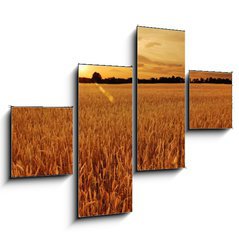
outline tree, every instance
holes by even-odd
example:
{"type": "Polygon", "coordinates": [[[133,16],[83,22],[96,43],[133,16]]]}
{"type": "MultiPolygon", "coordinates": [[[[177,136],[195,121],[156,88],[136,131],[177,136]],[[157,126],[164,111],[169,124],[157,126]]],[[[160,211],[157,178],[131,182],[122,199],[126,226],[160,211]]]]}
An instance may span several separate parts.
{"type": "Polygon", "coordinates": [[[100,82],[102,79],[102,77],[100,73],[96,72],[94,72],[92,76],[92,80],[95,82],[100,82]]]}

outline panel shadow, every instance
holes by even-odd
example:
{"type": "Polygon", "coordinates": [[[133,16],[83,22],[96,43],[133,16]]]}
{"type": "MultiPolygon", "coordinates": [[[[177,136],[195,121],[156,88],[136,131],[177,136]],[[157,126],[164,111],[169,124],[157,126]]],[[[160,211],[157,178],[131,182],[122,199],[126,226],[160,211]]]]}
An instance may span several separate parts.
{"type": "Polygon", "coordinates": [[[104,215],[91,216],[79,218],[76,219],[72,225],[79,225],[92,223],[107,222],[117,221],[121,220],[121,221],[125,219],[125,218],[129,216],[129,213],[119,213],[121,214],[104,215]]]}
{"type": "Polygon", "coordinates": [[[5,165],[4,178],[4,182],[7,183],[11,178],[11,111],[9,108],[9,111],[5,114],[4,119],[5,130],[4,134],[4,138],[6,142],[6,147],[4,151],[5,151],[6,161],[5,165]]]}
{"type": "Polygon", "coordinates": [[[190,111],[189,113],[190,109],[189,107],[190,105],[190,91],[189,86],[190,88],[189,83],[189,73],[187,72],[185,76],[185,126],[186,132],[190,130],[189,127],[190,115],[190,111]]]}
{"type": "Polygon", "coordinates": [[[70,78],[72,86],[71,85],[72,94],[71,94],[74,107],[73,112],[73,176],[71,196],[71,203],[72,201],[71,208],[71,215],[72,223],[76,221],[78,218],[78,103],[78,67],[76,67],[73,71],[70,78]]]}
{"type": "Polygon", "coordinates": [[[136,29],[132,32],[130,42],[132,51],[131,54],[131,59],[133,68],[132,85],[132,147],[132,156],[133,162],[132,160],[133,168],[133,174],[137,172],[137,31],[136,29]]]}

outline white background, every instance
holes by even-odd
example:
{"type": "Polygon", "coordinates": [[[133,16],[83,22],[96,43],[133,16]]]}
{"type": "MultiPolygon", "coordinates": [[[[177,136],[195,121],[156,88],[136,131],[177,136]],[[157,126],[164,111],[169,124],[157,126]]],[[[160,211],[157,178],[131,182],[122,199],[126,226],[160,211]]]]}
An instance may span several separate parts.
{"type": "Polygon", "coordinates": [[[239,46],[239,34],[238,26],[239,18],[237,1],[184,1],[156,0],[134,1],[88,1],[71,0],[65,1],[57,0],[25,1],[9,0],[0,2],[0,239],[105,239],[161,239],[166,240],[239,239],[238,223],[239,219],[239,106],[239,46]],[[191,131],[186,133],[186,169],[179,171],[140,173],[134,175],[133,196],[133,213],[119,216],[91,218],[80,220],[75,219],[75,203],[76,193],[74,176],[17,180],[9,180],[9,105],[18,105],[71,106],[75,104],[75,75],[78,62],[103,64],[132,65],[134,57],[134,36],[136,25],[142,25],[186,30],[186,72],[190,69],[233,71],[233,129],[226,131],[191,131]]]}

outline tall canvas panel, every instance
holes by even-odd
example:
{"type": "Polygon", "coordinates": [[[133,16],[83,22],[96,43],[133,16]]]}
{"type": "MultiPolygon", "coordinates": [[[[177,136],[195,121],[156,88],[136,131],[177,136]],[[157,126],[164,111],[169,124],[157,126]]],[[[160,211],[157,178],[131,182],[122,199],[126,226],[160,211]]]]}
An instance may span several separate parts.
{"type": "Polygon", "coordinates": [[[223,72],[201,71],[190,71],[189,74],[190,83],[189,92],[189,129],[223,129],[232,128],[232,72],[223,72]]]}
{"type": "Polygon", "coordinates": [[[137,170],[140,171],[183,168],[185,165],[184,157],[185,129],[185,31],[161,29],[144,27],[137,27],[137,71],[138,87],[137,102],[138,106],[137,117],[137,139],[138,143],[137,162],[137,170]]]}
{"type": "Polygon", "coordinates": [[[93,65],[79,65],[79,73],[78,92],[79,96],[78,103],[78,218],[85,217],[126,213],[132,211],[132,67],[107,66],[93,65]]]}

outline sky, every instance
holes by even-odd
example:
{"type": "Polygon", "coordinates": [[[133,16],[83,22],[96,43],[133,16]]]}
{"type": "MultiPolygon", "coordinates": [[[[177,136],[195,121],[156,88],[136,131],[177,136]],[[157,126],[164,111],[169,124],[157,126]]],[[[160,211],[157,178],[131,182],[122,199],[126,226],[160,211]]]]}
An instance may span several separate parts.
{"type": "Polygon", "coordinates": [[[153,78],[177,76],[185,78],[185,31],[170,30],[153,28],[141,27],[137,27],[138,45],[138,79],[148,79],[153,78]]]}
{"type": "Polygon", "coordinates": [[[92,78],[93,73],[96,72],[100,73],[103,79],[105,78],[109,78],[113,77],[118,78],[126,78],[124,79],[132,78],[132,67],[127,67],[109,66],[90,65],[79,65],[78,69],[79,73],[79,77],[92,78]]]}
{"type": "Polygon", "coordinates": [[[207,78],[211,78],[209,77],[216,78],[227,78],[231,80],[232,80],[232,73],[226,72],[218,72],[202,71],[190,71],[190,79],[194,79],[207,78]]]}

